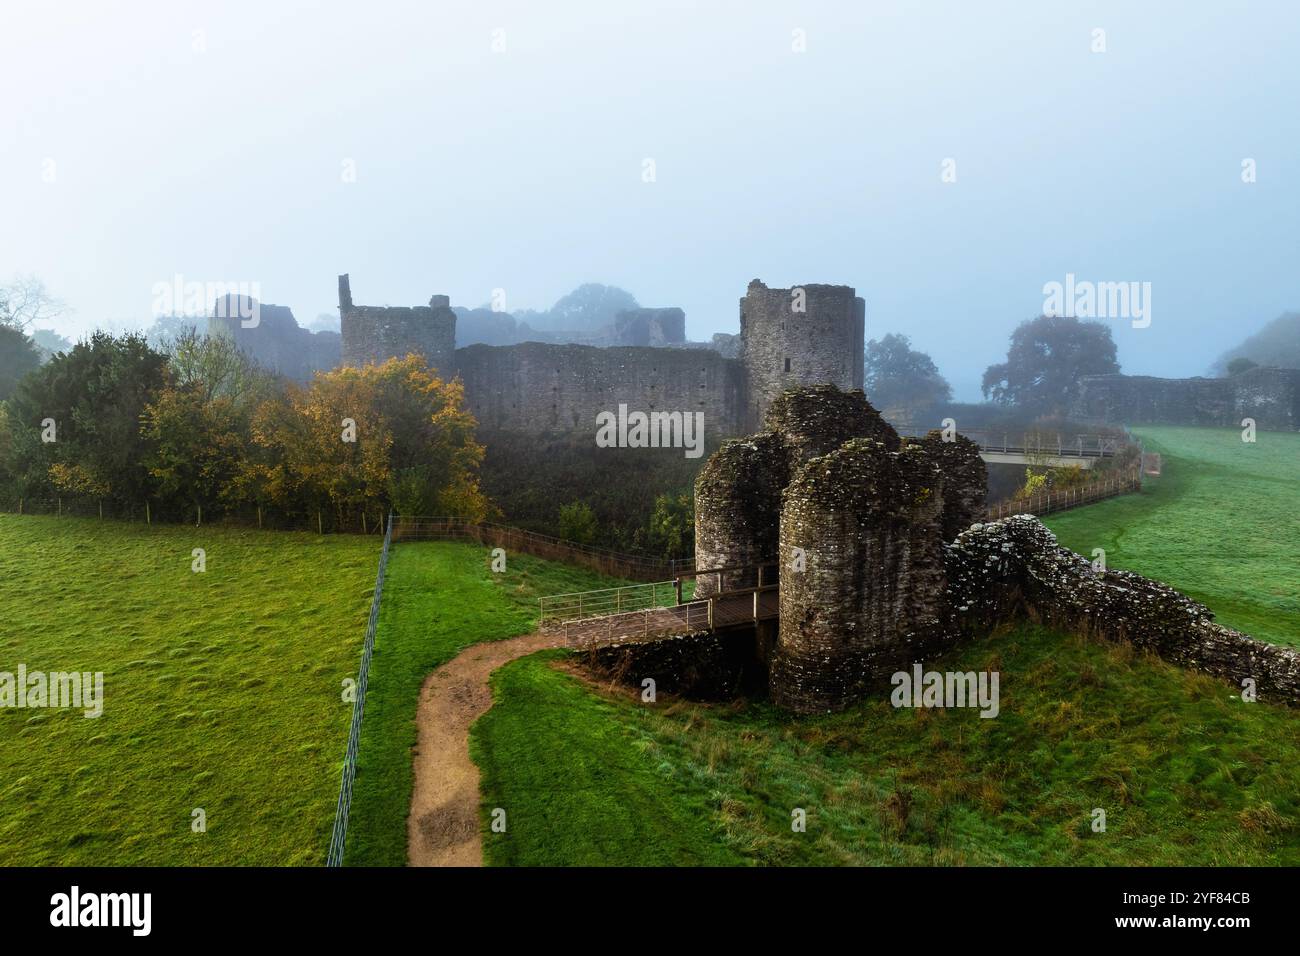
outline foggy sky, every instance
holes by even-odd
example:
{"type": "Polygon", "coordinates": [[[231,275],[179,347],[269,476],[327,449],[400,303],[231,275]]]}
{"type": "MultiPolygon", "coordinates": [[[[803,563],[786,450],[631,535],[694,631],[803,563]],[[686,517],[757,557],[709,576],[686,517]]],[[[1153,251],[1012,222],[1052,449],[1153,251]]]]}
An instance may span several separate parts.
{"type": "Polygon", "coordinates": [[[349,271],[357,303],[415,305],[440,292],[471,308],[505,289],[506,309],[543,308],[585,280],[621,285],[647,306],[681,305],[691,339],[737,329],[737,301],[755,276],[773,286],[817,282],[852,284],[867,301],[867,337],[902,331],[932,356],[963,398],[975,398],[982,369],[1004,356],[1010,329],[1043,310],[1043,284],[1066,279],[1151,282],[1151,326],[1112,321],[1125,372],[1167,375],[1202,374],[1217,354],[1284,310],[1300,308],[1300,108],[1300,7],[1293,3],[891,3],[491,2],[313,3],[5,3],[0,8],[0,172],[4,193],[0,280],[32,272],[75,310],[58,328],[70,336],[104,324],[148,325],[156,282],[257,281],[264,301],[291,306],[301,325],[336,307],[336,274],[349,271]],[[1242,183],[1242,160],[1255,160],[1258,182],[1242,183]],[[955,159],[956,183],[941,182],[943,160],[955,159]],[[1106,53],[1092,53],[1095,27],[1105,30],[1106,53]],[[644,160],[654,160],[655,182],[643,182],[644,160]],[[799,29],[807,52],[792,50],[799,29]]]}

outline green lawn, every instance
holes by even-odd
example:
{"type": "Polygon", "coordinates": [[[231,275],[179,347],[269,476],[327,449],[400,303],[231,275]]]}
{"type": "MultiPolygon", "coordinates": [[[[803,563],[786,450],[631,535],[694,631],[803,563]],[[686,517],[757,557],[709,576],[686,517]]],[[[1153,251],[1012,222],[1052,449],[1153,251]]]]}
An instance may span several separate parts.
{"type": "Polygon", "coordinates": [[[883,865],[1300,865],[1300,714],[1282,707],[1242,703],[1219,681],[1133,654],[1128,648],[1025,628],[967,648],[930,666],[940,670],[998,669],[1002,676],[1000,717],[982,720],[975,710],[897,710],[883,697],[829,717],[793,717],[758,702],[709,706],[681,702],[647,705],[634,698],[594,691],[538,654],[509,664],[494,675],[495,706],[474,725],[472,750],[483,771],[483,807],[505,807],[510,827],[504,835],[483,830],[487,861],[498,865],[642,864],[883,865]],[[806,833],[791,832],[792,810],[806,810],[806,833]],[[1096,808],[1106,811],[1106,832],[1092,831],[1096,808]]]}
{"type": "Polygon", "coordinates": [[[351,706],[342,700],[342,681],[356,674],[380,547],[380,539],[201,527],[147,526],[89,519],[0,515],[0,671],[103,671],[104,715],[90,720],[72,710],[0,708],[0,865],[256,865],[323,864],[334,813],[351,706]],[[206,550],[206,572],[191,571],[193,548],[206,550]],[[192,810],[206,811],[206,833],[192,832],[192,810]]]}
{"type": "Polygon", "coordinates": [[[1108,567],[1131,570],[1174,586],[1212,609],[1219,622],[1266,641],[1300,647],[1300,433],[1258,432],[1255,444],[1242,443],[1240,429],[1139,428],[1146,449],[1164,456],[1163,476],[1147,479],[1144,491],[1050,517],[1045,522],[1066,546],[1090,558],[1095,548],[1104,548],[1108,567]]]}
{"type": "Polygon", "coordinates": [[[404,865],[412,780],[412,748],[416,741],[415,715],[420,687],[429,673],[474,643],[511,637],[530,632],[536,624],[538,596],[625,584],[586,570],[522,555],[508,555],[506,573],[491,573],[489,549],[461,542],[398,542],[390,555],[371,670],[345,856],[348,865],[404,865]]]}

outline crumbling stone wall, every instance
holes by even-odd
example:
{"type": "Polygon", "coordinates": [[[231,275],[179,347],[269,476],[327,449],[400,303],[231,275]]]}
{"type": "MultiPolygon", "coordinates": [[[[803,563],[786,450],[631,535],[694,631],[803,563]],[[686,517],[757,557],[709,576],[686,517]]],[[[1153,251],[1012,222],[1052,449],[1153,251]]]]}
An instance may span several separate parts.
{"type": "Polygon", "coordinates": [[[905,442],[921,447],[932,460],[937,463],[944,477],[943,493],[944,501],[942,524],[942,537],[945,542],[951,541],[973,524],[984,519],[988,484],[988,468],[981,457],[978,444],[959,434],[954,435],[952,441],[945,441],[941,430],[929,431],[923,438],[908,438],[905,442]]]}
{"type": "Polygon", "coordinates": [[[839,709],[863,695],[870,686],[922,655],[942,638],[944,571],[940,531],[943,506],[943,476],[922,447],[908,446],[898,453],[871,439],[856,439],[802,467],[784,493],[780,527],[781,581],[779,631],[770,672],[770,693],[775,704],[802,713],[839,709]],[[797,551],[801,551],[805,570],[797,571],[797,551]]]}
{"type": "Polygon", "coordinates": [[[1159,424],[1213,427],[1239,427],[1243,418],[1253,418],[1261,430],[1300,430],[1300,369],[1255,368],[1234,376],[1223,378],[1168,379],[1145,376],[1109,375],[1083,377],[1072,412],[1075,417],[1125,424],[1159,424]]]}
{"type": "Polygon", "coordinates": [[[764,420],[764,430],[781,435],[791,453],[791,468],[815,457],[830,453],[852,438],[869,438],[882,443],[891,451],[900,449],[900,436],[869,403],[861,389],[845,391],[833,385],[813,385],[783,390],[770,404],[764,420]]]}
{"type": "Polygon", "coordinates": [[[865,304],[850,286],[806,284],[786,289],[772,289],[754,278],[740,302],[741,358],[746,370],[750,428],[763,421],[768,407],[786,387],[811,384],[832,384],[844,389],[862,389],[864,381],[865,304]],[[796,312],[794,289],[802,289],[804,312],[796,312]]]}
{"type": "Polygon", "coordinates": [[[241,351],[264,368],[301,382],[308,381],[316,371],[330,370],[338,366],[341,353],[340,334],[329,331],[312,332],[299,326],[289,307],[257,303],[253,300],[231,295],[214,304],[214,313],[208,320],[208,334],[230,337],[241,351]],[[244,317],[254,315],[254,305],[256,309],[257,325],[244,328],[244,317]]]}
{"type": "Polygon", "coordinates": [[[1127,641],[1180,666],[1196,669],[1226,679],[1239,688],[1247,677],[1254,681],[1260,700],[1300,702],[1300,651],[1262,642],[1215,623],[1213,612],[1170,587],[1127,571],[1094,571],[1090,561],[1058,545],[1055,536],[1034,516],[1021,515],[969,528],[945,552],[947,598],[955,629],[969,638],[983,637],[1000,622],[1026,614],[1062,630],[1095,634],[1113,640],[1127,641]]]}
{"type": "Polygon", "coordinates": [[[390,358],[415,353],[423,355],[431,367],[444,377],[450,377],[454,364],[456,316],[446,295],[433,295],[428,306],[412,307],[386,307],[358,306],[353,303],[348,275],[340,275],[339,280],[339,302],[342,337],[342,364],[353,366],[384,362],[390,358]]]}
{"type": "Polygon", "coordinates": [[[738,364],[708,350],[624,347],[598,348],[590,346],[526,343],[510,346],[473,345],[455,351],[452,365],[464,382],[467,405],[479,421],[490,428],[510,428],[549,432],[590,430],[594,440],[597,412],[617,412],[620,402],[628,405],[630,411],[704,412],[705,429],[714,434],[733,435],[741,432],[744,381],[738,364]]]}
{"type": "MultiPolygon", "coordinates": [[[[777,552],[781,496],[789,475],[789,452],[781,435],[765,433],[748,438],[729,440],[708,459],[695,482],[695,558],[697,570],[731,567],[749,567],[774,560],[777,552]]],[[[718,592],[719,576],[724,591],[757,586],[756,574],[729,573],[721,575],[703,575],[696,579],[696,595],[701,597],[718,592]]]]}

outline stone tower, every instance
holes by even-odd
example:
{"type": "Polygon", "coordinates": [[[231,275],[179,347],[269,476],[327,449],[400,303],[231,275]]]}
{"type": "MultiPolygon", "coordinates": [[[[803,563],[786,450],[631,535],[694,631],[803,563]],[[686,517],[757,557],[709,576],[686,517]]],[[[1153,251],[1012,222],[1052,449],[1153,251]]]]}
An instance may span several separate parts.
{"type": "Polygon", "coordinates": [[[851,286],[807,284],[785,289],[771,289],[755,278],[740,302],[740,354],[747,380],[749,426],[756,427],[763,421],[768,407],[785,388],[802,385],[833,384],[845,390],[862,388],[864,383],[865,305],[851,286]]]}
{"type": "Polygon", "coordinates": [[[706,463],[695,485],[696,567],[734,570],[697,578],[696,597],[755,586],[755,565],[777,565],[781,607],[775,628],[760,623],[756,637],[759,657],[767,664],[770,696],[778,706],[804,713],[839,709],[861,697],[896,669],[921,659],[949,640],[944,618],[945,544],[983,515],[986,473],[976,445],[960,436],[946,443],[940,433],[904,441],[857,390],[843,391],[832,384],[787,388],[770,404],[762,433],[726,442],[706,463]]]}
{"type": "Polygon", "coordinates": [[[456,316],[446,295],[433,295],[428,306],[414,307],[384,307],[353,305],[348,274],[339,276],[339,302],[342,338],[342,364],[353,366],[383,362],[390,358],[415,353],[423,355],[430,366],[445,378],[451,376],[454,370],[456,316]]]}

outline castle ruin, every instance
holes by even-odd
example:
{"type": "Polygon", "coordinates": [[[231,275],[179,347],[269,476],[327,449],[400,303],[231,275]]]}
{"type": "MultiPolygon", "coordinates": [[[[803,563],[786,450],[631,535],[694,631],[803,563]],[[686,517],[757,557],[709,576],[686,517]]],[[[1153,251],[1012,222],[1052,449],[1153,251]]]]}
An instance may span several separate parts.
{"type": "MultiPolygon", "coordinates": [[[[754,279],[740,302],[740,330],[736,357],[685,339],[685,317],[681,309],[638,309],[621,312],[612,329],[613,340],[634,343],[615,346],[530,342],[500,346],[477,344],[455,349],[456,317],[446,296],[434,295],[428,307],[396,308],[354,305],[348,275],[338,277],[343,365],[361,365],[418,351],[443,377],[461,377],[468,407],[484,428],[563,432],[593,428],[597,414],[624,404],[643,411],[704,412],[707,430],[718,435],[737,435],[756,428],[767,408],[784,387],[801,384],[830,384],[845,388],[862,388],[866,307],[851,286],[813,284],[773,290],[754,279]]],[[[727,336],[714,337],[721,349],[731,346],[727,336]]]]}
{"type": "Polygon", "coordinates": [[[730,697],[745,683],[764,686],[773,703],[800,714],[834,711],[883,691],[892,676],[1016,620],[1042,621],[1064,632],[1094,634],[1149,650],[1170,661],[1233,681],[1253,681],[1262,699],[1300,702],[1300,651],[1262,642],[1217,624],[1210,610],[1166,586],[1129,572],[1094,569],[1090,561],[1060,546],[1038,519],[1028,514],[982,524],[986,476],[977,445],[957,435],[901,439],[857,391],[817,385],[784,390],[769,406],[762,433],[727,441],[708,461],[696,481],[696,568],[720,573],[697,578],[696,598],[756,588],[761,568],[777,575],[780,608],[776,618],[736,627],[593,649],[595,665],[634,684],[650,676],[662,690],[703,697],[730,697]]]}

